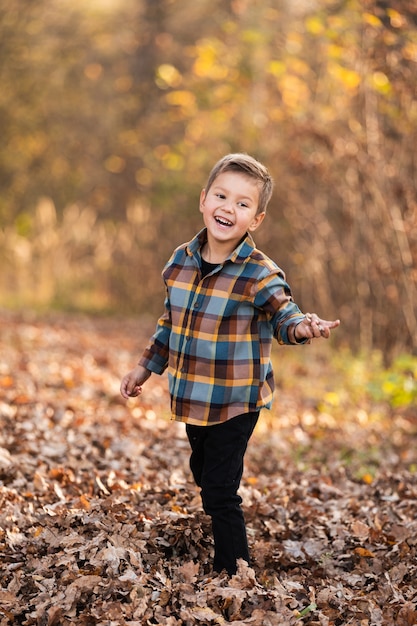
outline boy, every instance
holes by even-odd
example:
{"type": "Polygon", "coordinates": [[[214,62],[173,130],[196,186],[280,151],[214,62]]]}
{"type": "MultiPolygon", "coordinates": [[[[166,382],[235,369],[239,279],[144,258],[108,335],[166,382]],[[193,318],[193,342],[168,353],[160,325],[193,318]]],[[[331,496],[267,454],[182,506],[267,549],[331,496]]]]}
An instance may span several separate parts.
{"type": "Polygon", "coordinates": [[[200,196],[200,208],[205,226],[191,241],[177,247],[162,273],[166,288],[165,312],[158,321],[156,331],[138,364],[121,382],[121,393],[124,398],[139,396],[142,386],[152,373],[161,374],[167,367],[173,419],[184,422],[191,447],[190,465],[196,484],[200,487],[203,509],[211,516],[215,550],[213,569],[218,573],[225,569],[231,576],[237,572],[237,559],[241,558],[249,562],[247,535],[238,491],[243,471],[244,454],[262,408],[270,408],[274,386],[270,355],[273,337],[281,344],[307,343],[314,338],[328,338],[331,330],[339,325],[340,321],[324,321],[314,314],[303,314],[294,302],[283,271],[256,247],[250,234],[261,225],[272,193],[273,182],[266,168],[247,154],[231,154],[222,158],[214,167],[200,196]]]}

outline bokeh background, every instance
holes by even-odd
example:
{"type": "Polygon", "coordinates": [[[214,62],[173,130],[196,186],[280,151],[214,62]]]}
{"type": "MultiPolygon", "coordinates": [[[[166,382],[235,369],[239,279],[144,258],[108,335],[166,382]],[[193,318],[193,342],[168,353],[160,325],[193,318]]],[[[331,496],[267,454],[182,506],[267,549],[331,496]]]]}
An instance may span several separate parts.
{"type": "Polygon", "coordinates": [[[157,315],[162,309],[163,288],[159,273],[174,247],[192,237],[201,226],[197,197],[214,162],[228,151],[251,152],[269,167],[277,184],[266,221],[256,235],[256,242],[284,268],[299,306],[328,318],[343,319],[334,341],[356,350],[379,350],[387,360],[402,352],[415,353],[417,346],[416,296],[417,220],[416,158],[417,132],[417,3],[411,0],[191,0],[5,0],[0,7],[0,306],[10,309],[80,311],[97,314],[157,315]]]}
{"type": "Polygon", "coordinates": [[[417,445],[417,0],[0,0],[0,624],[137,624],[276,623],[278,613],[282,623],[408,626],[417,624],[417,445]],[[256,243],[281,265],[302,309],[343,321],[329,341],[317,341],[301,348],[277,346],[272,355],[277,389],[272,410],[263,412],[246,457],[242,491],[256,578],[246,574],[231,585],[206,577],[211,536],[189,473],[185,430],[170,422],[167,380],[153,375],[139,399],[122,400],[119,379],[136,363],[162,311],[164,293],[160,273],[173,249],[202,227],[198,198],[213,163],[229,151],[249,152],[267,164],[277,182],[266,220],[255,234],[256,243]]]}

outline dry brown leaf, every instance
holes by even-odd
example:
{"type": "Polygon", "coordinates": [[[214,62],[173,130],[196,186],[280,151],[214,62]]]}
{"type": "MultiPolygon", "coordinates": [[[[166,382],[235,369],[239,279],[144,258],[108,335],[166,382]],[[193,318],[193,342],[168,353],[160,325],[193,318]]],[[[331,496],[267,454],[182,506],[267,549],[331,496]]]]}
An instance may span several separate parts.
{"type": "Polygon", "coordinates": [[[196,581],[198,576],[199,568],[199,564],[192,561],[188,561],[179,567],[178,570],[182,577],[184,581],[188,583],[192,583],[196,581]]]}
{"type": "Polygon", "coordinates": [[[208,607],[199,607],[197,606],[192,608],[181,608],[180,614],[182,619],[186,621],[187,624],[215,624],[222,625],[226,624],[226,620],[220,615],[208,607]]]}
{"type": "Polygon", "coordinates": [[[352,533],[355,537],[358,537],[361,541],[365,541],[369,538],[370,529],[368,525],[359,520],[354,520],[351,525],[351,529],[352,533]]]}

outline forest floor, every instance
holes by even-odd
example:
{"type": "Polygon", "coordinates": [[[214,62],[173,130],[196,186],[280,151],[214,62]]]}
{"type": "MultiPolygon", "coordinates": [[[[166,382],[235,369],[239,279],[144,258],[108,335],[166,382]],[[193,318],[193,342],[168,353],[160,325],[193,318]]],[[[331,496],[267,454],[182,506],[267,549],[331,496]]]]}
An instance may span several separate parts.
{"type": "Polygon", "coordinates": [[[253,561],[250,567],[240,562],[237,576],[214,575],[210,568],[213,550],[209,519],[203,514],[198,489],[194,486],[188,467],[189,453],[183,425],[170,421],[166,378],[152,376],[139,399],[124,401],[119,394],[120,377],[132,368],[153,329],[146,320],[94,319],[82,316],[16,314],[0,311],[0,626],[12,624],[49,626],[92,625],[137,626],[159,624],[168,626],[219,625],[226,624],[260,626],[304,624],[314,625],[407,626],[417,625],[417,410],[394,410],[382,402],[373,402],[359,393],[367,364],[347,360],[344,367],[334,367],[336,349],[328,341],[301,348],[274,347],[277,389],[273,412],[264,411],[249,447],[241,489],[253,561]]]}

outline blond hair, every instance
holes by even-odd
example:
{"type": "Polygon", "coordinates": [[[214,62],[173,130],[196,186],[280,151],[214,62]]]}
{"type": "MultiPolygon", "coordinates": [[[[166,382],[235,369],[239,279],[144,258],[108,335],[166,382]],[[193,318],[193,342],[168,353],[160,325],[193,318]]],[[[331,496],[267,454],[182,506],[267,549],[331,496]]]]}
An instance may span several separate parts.
{"type": "Polygon", "coordinates": [[[257,213],[265,212],[268,204],[272,195],[273,187],[273,180],[266,167],[254,158],[247,154],[241,153],[234,153],[223,156],[213,167],[209,175],[205,189],[207,193],[217,177],[221,174],[227,172],[234,172],[242,174],[253,179],[258,182],[260,188],[258,209],[257,213]]]}

